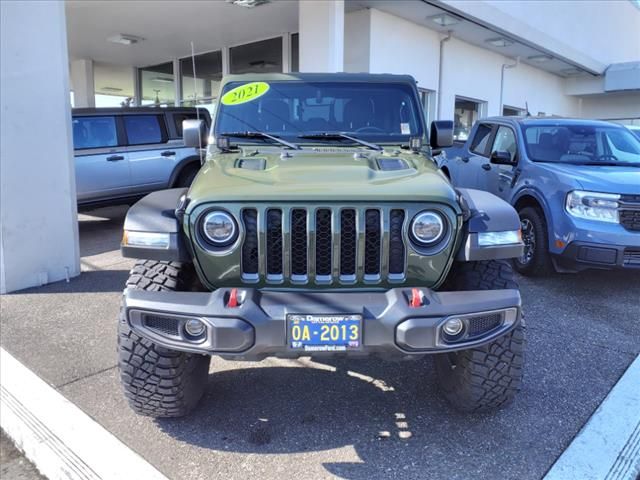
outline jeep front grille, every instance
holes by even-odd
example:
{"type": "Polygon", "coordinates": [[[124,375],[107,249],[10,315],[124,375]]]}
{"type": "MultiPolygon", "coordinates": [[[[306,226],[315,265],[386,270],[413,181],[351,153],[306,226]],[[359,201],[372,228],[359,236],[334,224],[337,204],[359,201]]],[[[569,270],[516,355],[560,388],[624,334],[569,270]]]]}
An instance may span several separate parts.
{"type": "Polygon", "coordinates": [[[405,279],[406,249],[403,230],[406,215],[404,209],[361,207],[320,207],[316,208],[298,207],[262,207],[242,209],[242,216],[245,232],[241,253],[242,280],[247,283],[256,283],[263,279],[268,284],[290,283],[295,284],[348,285],[363,281],[374,284],[383,281],[402,283],[405,279]]]}

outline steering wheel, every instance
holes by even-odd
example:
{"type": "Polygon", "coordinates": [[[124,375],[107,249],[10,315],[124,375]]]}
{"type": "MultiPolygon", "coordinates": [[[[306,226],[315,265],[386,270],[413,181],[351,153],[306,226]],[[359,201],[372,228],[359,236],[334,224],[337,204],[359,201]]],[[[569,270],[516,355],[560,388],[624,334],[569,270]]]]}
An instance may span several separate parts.
{"type": "Polygon", "coordinates": [[[611,159],[615,161],[619,161],[619,160],[615,155],[611,154],[602,154],[604,155],[600,155],[596,158],[599,160],[609,160],[611,159]]]}
{"type": "Polygon", "coordinates": [[[384,133],[386,132],[382,129],[374,126],[365,126],[359,128],[355,130],[355,133],[363,133],[367,132],[376,133],[384,133]]]}

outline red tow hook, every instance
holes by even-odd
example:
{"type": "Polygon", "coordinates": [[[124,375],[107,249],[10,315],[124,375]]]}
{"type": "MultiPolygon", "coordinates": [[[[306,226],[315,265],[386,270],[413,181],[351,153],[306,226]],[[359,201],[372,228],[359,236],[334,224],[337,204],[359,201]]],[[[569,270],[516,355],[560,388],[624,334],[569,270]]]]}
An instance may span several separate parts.
{"type": "Polygon", "coordinates": [[[227,307],[230,308],[236,308],[239,306],[238,295],[238,290],[237,288],[233,288],[230,292],[229,298],[227,303],[227,307]]]}
{"type": "Polygon", "coordinates": [[[417,288],[412,288],[412,293],[411,298],[409,303],[412,308],[418,308],[424,305],[424,294],[417,288]]]}

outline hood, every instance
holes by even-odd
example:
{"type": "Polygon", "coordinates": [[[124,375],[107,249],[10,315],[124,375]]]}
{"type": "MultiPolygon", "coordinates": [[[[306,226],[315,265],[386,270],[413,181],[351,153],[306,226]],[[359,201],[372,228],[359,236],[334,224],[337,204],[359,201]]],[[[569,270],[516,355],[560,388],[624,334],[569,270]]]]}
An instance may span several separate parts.
{"type": "Polygon", "coordinates": [[[189,192],[190,205],[206,202],[266,202],[270,201],[293,202],[332,201],[341,202],[361,201],[372,202],[408,202],[423,201],[447,203],[457,209],[457,204],[455,192],[433,162],[423,155],[393,150],[377,152],[355,148],[310,148],[297,151],[287,151],[283,153],[278,149],[267,150],[256,153],[254,149],[237,152],[211,155],[196,178],[189,192]]]}
{"type": "Polygon", "coordinates": [[[542,164],[547,170],[566,177],[569,183],[578,183],[579,187],[585,190],[605,193],[624,194],[640,194],[640,168],[629,166],[605,166],[546,163],[542,164]]]}

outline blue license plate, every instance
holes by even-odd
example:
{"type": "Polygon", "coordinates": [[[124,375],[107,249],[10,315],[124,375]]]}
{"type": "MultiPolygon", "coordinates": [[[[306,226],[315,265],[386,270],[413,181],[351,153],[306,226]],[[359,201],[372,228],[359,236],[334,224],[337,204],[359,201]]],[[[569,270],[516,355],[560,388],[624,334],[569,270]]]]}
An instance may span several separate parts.
{"type": "Polygon", "coordinates": [[[355,314],[325,315],[321,314],[313,315],[305,314],[288,314],[287,318],[289,347],[293,349],[312,352],[335,351],[346,351],[360,348],[362,336],[362,316],[355,314]]]}

